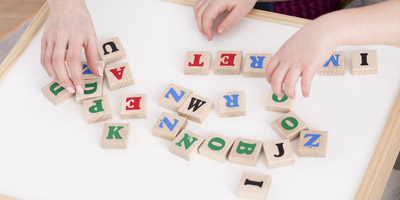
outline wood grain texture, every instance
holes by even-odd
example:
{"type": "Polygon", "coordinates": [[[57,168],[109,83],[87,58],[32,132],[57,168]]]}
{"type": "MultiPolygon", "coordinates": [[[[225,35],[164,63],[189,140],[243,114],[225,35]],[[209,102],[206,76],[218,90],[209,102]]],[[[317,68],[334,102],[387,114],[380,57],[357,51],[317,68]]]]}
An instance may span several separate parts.
{"type": "Polygon", "coordinates": [[[0,40],[8,35],[8,34],[17,29],[24,23],[30,19],[34,17],[41,7],[47,0],[11,0],[13,1],[2,0],[0,3],[0,40]]]}
{"type": "Polygon", "coordinates": [[[400,91],[394,105],[381,135],[363,179],[354,200],[365,200],[380,199],[384,190],[395,162],[400,149],[400,91]]]}
{"type": "Polygon", "coordinates": [[[36,34],[37,32],[41,27],[44,22],[47,18],[49,14],[50,9],[48,3],[45,3],[42,7],[38,13],[29,25],[25,31],[18,40],[7,56],[3,61],[0,66],[0,83],[11,69],[13,65],[36,34]]]}

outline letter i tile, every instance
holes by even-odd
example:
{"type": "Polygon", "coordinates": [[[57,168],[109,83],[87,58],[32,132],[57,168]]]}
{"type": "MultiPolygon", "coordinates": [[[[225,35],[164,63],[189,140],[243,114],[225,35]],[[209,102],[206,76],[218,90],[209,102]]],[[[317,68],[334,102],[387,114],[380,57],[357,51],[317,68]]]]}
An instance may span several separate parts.
{"type": "Polygon", "coordinates": [[[265,200],[271,183],[271,176],[269,175],[259,173],[249,172],[243,172],[237,192],[237,196],[243,198],[250,199],[265,200]]]}

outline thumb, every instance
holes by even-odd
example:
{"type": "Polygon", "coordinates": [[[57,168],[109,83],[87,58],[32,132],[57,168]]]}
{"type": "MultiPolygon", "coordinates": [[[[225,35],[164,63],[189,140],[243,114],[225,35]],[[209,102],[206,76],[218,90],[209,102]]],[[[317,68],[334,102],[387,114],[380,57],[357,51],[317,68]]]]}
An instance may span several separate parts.
{"type": "Polygon", "coordinates": [[[246,2],[246,3],[239,4],[235,6],[232,10],[217,27],[217,33],[220,35],[230,29],[239,22],[241,18],[242,18],[252,9],[254,5],[251,5],[246,2]]]}

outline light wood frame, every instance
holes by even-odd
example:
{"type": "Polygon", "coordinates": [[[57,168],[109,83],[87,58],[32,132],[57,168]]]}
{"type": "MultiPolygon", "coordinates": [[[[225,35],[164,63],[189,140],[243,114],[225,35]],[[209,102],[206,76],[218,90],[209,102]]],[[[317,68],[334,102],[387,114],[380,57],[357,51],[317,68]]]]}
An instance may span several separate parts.
{"type": "MultiPolygon", "coordinates": [[[[400,149],[400,93],[399,93],[383,131],[378,142],[363,179],[355,196],[355,200],[376,199],[380,199],[385,187],[400,149]]],[[[50,10],[48,3],[46,2],[16,43],[0,66],[0,83],[11,69],[13,65],[30,42],[47,18],[50,10]]],[[[306,19],[253,9],[246,17],[296,27],[301,27],[311,21],[306,19]]],[[[196,0],[163,0],[166,1],[191,6],[195,5],[196,0]]]]}

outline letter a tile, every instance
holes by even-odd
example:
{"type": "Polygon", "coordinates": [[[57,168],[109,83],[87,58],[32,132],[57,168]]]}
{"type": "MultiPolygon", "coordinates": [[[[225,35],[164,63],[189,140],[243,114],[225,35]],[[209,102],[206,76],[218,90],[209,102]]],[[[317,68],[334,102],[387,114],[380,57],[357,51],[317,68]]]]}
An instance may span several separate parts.
{"type": "Polygon", "coordinates": [[[108,66],[105,69],[105,75],[107,79],[110,90],[114,90],[130,86],[135,84],[131,71],[130,67],[128,63],[123,63],[123,64],[108,66]]]}

